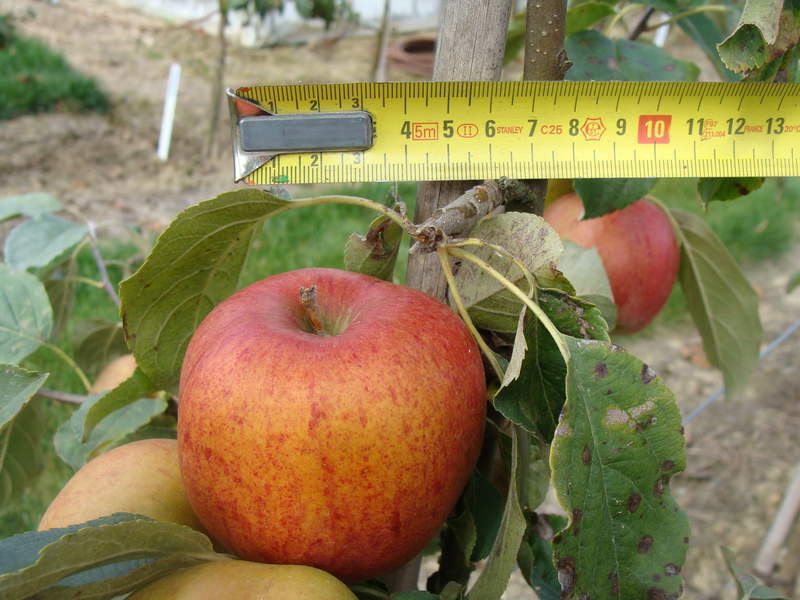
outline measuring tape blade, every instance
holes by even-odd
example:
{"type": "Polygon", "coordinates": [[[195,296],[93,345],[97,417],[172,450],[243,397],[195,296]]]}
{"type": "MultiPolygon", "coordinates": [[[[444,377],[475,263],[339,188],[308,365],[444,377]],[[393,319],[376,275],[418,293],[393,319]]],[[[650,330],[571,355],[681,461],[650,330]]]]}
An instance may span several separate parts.
{"type": "Polygon", "coordinates": [[[229,89],[236,180],[259,185],[393,181],[452,180],[578,178],[800,176],[800,108],[800,84],[631,82],[426,82],[271,85],[229,89]]]}

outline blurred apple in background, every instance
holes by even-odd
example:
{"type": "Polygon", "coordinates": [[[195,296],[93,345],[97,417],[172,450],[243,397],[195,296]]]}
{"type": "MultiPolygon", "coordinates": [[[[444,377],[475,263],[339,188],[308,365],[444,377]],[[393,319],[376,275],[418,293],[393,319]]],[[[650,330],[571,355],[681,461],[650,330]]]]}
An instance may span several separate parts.
{"type": "Polygon", "coordinates": [[[577,193],[569,193],[558,198],[545,209],[544,217],[562,238],[570,240],[585,248],[596,246],[606,271],[617,308],[617,333],[635,333],[651,322],[666,303],[678,274],[680,252],[670,221],[660,208],[646,199],[641,199],[622,209],[596,218],[583,220],[584,206],[577,193]]]}

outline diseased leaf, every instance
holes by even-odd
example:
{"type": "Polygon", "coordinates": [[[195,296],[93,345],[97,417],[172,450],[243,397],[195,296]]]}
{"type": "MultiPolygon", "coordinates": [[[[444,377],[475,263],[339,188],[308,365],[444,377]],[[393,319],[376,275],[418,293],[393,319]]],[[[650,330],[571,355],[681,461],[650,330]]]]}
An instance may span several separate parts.
{"type": "Polygon", "coordinates": [[[576,599],[589,594],[594,600],[669,597],[680,593],[682,568],[689,537],[688,519],[673,500],[669,488],[670,477],[685,468],[685,452],[680,413],[670,391],[649,367],[617,346],[602,341],[580,340],[564,336],[571,355],[566,379],[567,399],[551,448],[552,479],[559,501],[570,516],[569,526],[553,538],[554,556],[564,599],[576,599]]]}
{"type": "Polygon", "coordinates": [[[614,329],[616,322],[617,309],[614,303],[613,294],[605,269],[596,247],[584,248],[568,240],[562,240],[564,247],[564,252],[558,262],[558,267],[575,287],[575,295],[584,300],[593,304],[598,308],[610,331],[614,329]]]}
{"type": "Polygon", "coordinates": [[[738,594],[737,600],[790,600],[778,592],[768,587],[762,585],[752,576],[747,573],[736,563],[734,554],[729,548],[722,546],[721,548],[726,565],[736,582],[738,594]]]}
{"type": "Polygon", "coordinates": [[[566,35],[570,35],[582,30],[587,29],[599,21],[608,16],[612,15],[616,12],[611,4],[604,2],[589,1],[573,6],[567,11],[566,20],[566,35]]]}
{"type": "Polygon", "coordinates": [[[258,189],[240,189],[197,204],[180,213],[159,238],[150,255],[138,271],[120,284],[121,308],[126,336],[137,363],[158,388],[176,393],[180,368],[186,348],[195,329],[212,308],[235,291],[254,231],[267,218],[292,207],[292,202],[258,189]]]}
{"type": "Polygon", "coordinates": [[[51,215],[44,215],[38,218],[24,221],[11,230],[5,242],[5,260],[14,269],[23,270],[33,267],[43,267],[77,244],[87,233],[86,225],[82,225],[51,215]]]}
{"type": "Polygon", "coordinates": [[[399,225],[387,217],[379,216],[370,223],[367,234],[363,236],[357,233],[352,233],[345,244],[344,265],[347,270],[361,273],[391,282],[403,232],[399,225]]]}
{"type": "Polygon", "coordinates": [[[104,600],[132,591],[175,569],[228,557],[214,553],[210,540],[205,535],[186,526],[153,520],[142,516],[119,513],[112,516],[65,528],[21,534],[0,540],[0,598],[28,598],[33,596],[46,600],[77,598],[104,600]]]}
{"type": "Polygon", "coordinates": [[[582,219],[589,219],[596,218],[613,211],[622,209],[644,197],[657,182],[658,178],[614,178],[610,179],[576,179],[574,184],[575,190],[581,198],[585,213],[582,219]]]}
{"type": "Polygon", "coordinates": [[[627,81],[694,81],[699,74],[699,68],[693,63],[673,58],[663,49],[641,42],[622,39],[613,40],[594,30],[584,30],[569,36],[565,41],[565,49],[573,65],[565,75],[566,80],[627,81]]]}
{"type": "Polygon", "coordinates": [[[580,298],[568,294],[560,290],[547,289],[539,291],[538,302],[547,315],[561,332],[578,338],[602,340],[609,341],[609,328],[599,309],[594,305],[580,298]]]}
{"type": "Polygon", "coordinates": [[[83,426],[87,413],[103,396],[95,396],[85,401],[57,430],[54,437],[54,446],[59,457],[76,470],[80,468],[89,460],[121,442],[146,425],[156,416],[164,412],[168,403],[162,398],[140,398],[112,412],[98,423],[94,428],[86,441],[82,443],[83,426]]]}
{"type": "MultiPolygon", "coordinates": [[[[563,250],[559,236],[541,217],[527,213],[510,212],[482,220],[470,235],[503,247],[526,266],[533,273],[540,285],[556,287],[568,283],[555,266],[563,250]]],[[[456,283],[470,316],[478,327],[505,333],[515,333],[522,303],[493,278],[475,265],[465,261],[456,274],[456,283]]],[[[479,248],[469,247],[470,251],[488,263],[524,291],[528,291],[528,285],[521,271],[513,261],[489,248],[479,248]]]]}
{"type": "Polygon", "coordinates": [[[735,395],[745,386],[757,364],[763,332],[758,311],[758,297],[738,265],[725,247],[701,218],[691,213],[672,208],[670,212],[676,223],[676,234],[681,245],[679,280],[685,295],[690,313],[702,337],[704,350],[709,362],[722,371],[727,393],[735,395]]]}
{"type": "Polygon", "coordinates": [[[0,363],[16,364],[34,351],[50,337],[53,324],[52,310],[44,287],[38,279],[29,273],[15,271],[0,262],[0,363]]]}
{"type": "Polygon", "coordinates": [[[34,192],[25,194],[8,197],[0,199],[0,222],[16,216],[25,216],[33,218],[37,218],[45,214],[60,210],[62,206],[55,197],[48,193],[42,192],[34,192]]]}
{"type": "Polygon", "coordinates": [[[45,462],[40,443],[40,438],[44,429],[44,420],[38,405],[29,403],[48,377],[48,373],[37,373],[25,370],[14,365],[2,364],[0,368],[0,507],[5,507],[17,499],[19,494],[35,480],[42,471],[45,462]]]}
{"type": "MultiPolygon", "coordinates": [[[[86,441],[97,425],[112,414],[157,391],[157,386],[137,367],[132,375],[113,389],[99,397],[87,406],[82,424],[78,424],[78,431],[83,433],[79,438],[86,441]]],[[[154,413],[160,404],[149,403],[150,409],[144,412],[154,413]]],[[[130,413],[125,413],[117,418],[124,420],[130,413]]],[[[115,430],[120,427],[119,421],[114,421],[115,430]]],[[[134,430],[128,428],[127,434],[134,430]]],[[[135,413],[141,415],[145,413],[135,413]]]]}
{"type": "Polygon", "coordinates": [[[525,521],[519,501],[517,482],[517,471],[519,467],[519,458],[521,438],[527,435],[516,427],[512,427],[511,432],[512,445],[511,454],[511,462],[508,492],[499,531],[485,566],[466,597],[473,600],[499,600],[507,586],[525,530],[525,521]]]}
{"type": "Polygon", "coordinates": [[[770,52],[769,46],[775,45],[778,35],[783,5],[783,0],[747,0],[736,28],[718,47],[719,56],[728,68],[735,72],[745,72],[757,69],[767,62],[770,52]]]}
{"type": "Polygon", "coordinates": [[[124,338],[124,334],[121,323],[102,319],[85,319],[77,324],[74,342],[76,347],[75,358],[79,365],[85,370],[91,370],[107,364],[116,357],[128,353],[128,349],[124,338]]]}
{"type": "Polygon", "coordinates": [[[706,206],[713,201],[726,201],[735,199],[747,195],[761,187],[765,181],[765,177],[739,177],[737,178],[701,178],[698,182],[698,192],[703,202],[706,206]]]}

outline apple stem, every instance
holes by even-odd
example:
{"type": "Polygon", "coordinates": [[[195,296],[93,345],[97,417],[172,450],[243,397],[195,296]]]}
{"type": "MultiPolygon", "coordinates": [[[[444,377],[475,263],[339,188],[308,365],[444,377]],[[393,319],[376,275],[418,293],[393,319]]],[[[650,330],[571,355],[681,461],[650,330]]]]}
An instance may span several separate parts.
{"type": "Polygon", "coordinates": [[[307,319],[317,335],[327,335],[323,327],[322,322],[319,316],[319,308],[317,302],[316,285],[313,285],[309,288],[300,287],[300,300],[305,312],[307,319]]]}

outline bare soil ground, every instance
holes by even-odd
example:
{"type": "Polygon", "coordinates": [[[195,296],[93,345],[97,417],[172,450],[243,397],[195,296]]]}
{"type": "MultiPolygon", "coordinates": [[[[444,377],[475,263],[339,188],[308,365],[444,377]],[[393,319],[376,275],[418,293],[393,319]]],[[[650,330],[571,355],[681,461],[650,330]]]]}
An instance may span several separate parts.
{"type": "MultiPolygon", "coordinates": [[[[217,154],[207,159],[202,151],[208,124],[210,89],[218,42],[191,25],[169,24],[103,0],[63,0],[53,5],[41,0],[0,0],[0,13],[9,12],[19,17],[18,26],[24,34],[38,37],[65,54],[75,67],[99,80],[111,95],[115,109],[107,116],[54,113],[0,122],[0,196],[41,190],[53,193],[70,209],[95,220],[125,220],[157,231],[186,206],[233,188],[226,121],[220,123],[217,154]],[[167,71],[174,60],[184,65],[170,161],[162,164],[155,155],[167,71]]],[[[748,569],[773,517],[794,466],[800,459],[800,398],[797,369],[800,338],[798,333],[764,361],[748,392],[740,399],[716,403],[687,428],[689,467],[672,485],[678,500],[690,513],[694,537],[685,571],[687,579],[686,598],[704,600],[735,598],[735,591],[719,554],[719,545],[729,545],[748,569]]],[[[271,81],[355,81],[368,79],[374,46],[370,39],[344,39],[335,44],[319,43],[298,48],[252,49],[230,48],[226,84],[232,86],[271,81]]],[[[688,325],[647,332],[644,336],[619,341],[655,368],[675,393],[682,410],[686,413],[721,386],[721,378],[704,360],[696,331],[688,325]]],[[[789,275],[800,267],[800,246],[779,259],[748,268],[752,280],[761,292],[761,312],[768,342],[800,316],[800,291],[787,295],[784,290],[789,275]]],[[[790,597],[800,566],[800,530],[796,526],[790,551],[780,558],[783,565],[774,582],[790,597]]],[[[511,598],[533,597],[517,581],[507,595],[511,598]]],[[[408,78],[390,70],[390,79],[408,78]]]]}

